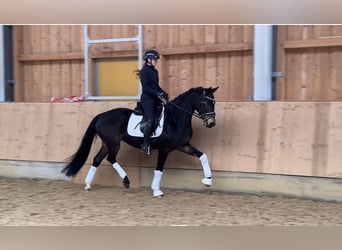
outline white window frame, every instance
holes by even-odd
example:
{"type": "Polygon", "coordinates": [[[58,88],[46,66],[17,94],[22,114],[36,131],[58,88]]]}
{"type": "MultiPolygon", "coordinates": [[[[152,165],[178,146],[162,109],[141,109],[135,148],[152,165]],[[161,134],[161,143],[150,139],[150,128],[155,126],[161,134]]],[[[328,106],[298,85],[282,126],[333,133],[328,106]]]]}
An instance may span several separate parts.
{"type": "Polygon", "coordinates": [[[89,61],[89,45],[92,44],[108,43],[131,42],[138,42],[138,62],[139,70],[142,66],[143,42],[143,29],[140,23],[138,26],[138,32],[137,36],[133,37],[122,38],[106,39],[90,39],[88,32],[88,25],[84,25],[84,52],[85,86],[85,91],[84,95],[86,100],[124,100],[139,99],[141,94],[141,86],[139,83],[139,90],[137,96],[98,96],[90,95],[89,88],[90,90],[89,61]]]}

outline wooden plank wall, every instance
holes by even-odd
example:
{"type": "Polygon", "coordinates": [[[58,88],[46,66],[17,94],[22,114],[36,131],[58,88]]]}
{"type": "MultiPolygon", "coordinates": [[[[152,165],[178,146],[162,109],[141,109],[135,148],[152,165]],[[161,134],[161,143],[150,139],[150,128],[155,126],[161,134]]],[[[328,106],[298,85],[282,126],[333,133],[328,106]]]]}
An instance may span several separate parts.
{"type": "MultiPolygon", "coordinates": [[[[229,25],[144,25],[143,30],[143,40],[144,49],[154,48],[160,50],[163,57],[157,68],[160,72],[161,84],[170,93],[170,97],[175,96],[193,86],[220,86],[220,92],[216,98],[223,101],[246,101],[252,96],[253,72],[253,26],[229,25]]],[[[75,95],[80,95],[84,93],[83,34],[83,26],[71,25],[24,25],[14,27],[15,53],[15,77],[17,82],[15,90],[16,101],[27,102],[48,102],[52,96],[59,97],[75,95]]],[[[137,47],[136,43],[107,44],[91,45],[89,50],[91,59],[117,57],[137,56],[137,47]]],[[[137,33],[137,25],[96,25],[89,28],[89,35],[91,39],[98,39],[128,37],[134,37],[137,33]]]]}
{"type": "Polygon", "coordinates": [[[301,25],[287,26],[278,26],[278,71],[283,72],[284,77],[277,79],[277,100],[286,100],[291,101],[304,100],[342,100],[342,25],[301,25]]]}
{"type": "Polygon", "coordinates": [[[36,25],[28,26],[15,26],[14,30],[15,48],[15,78],[17,83],[15,86],[15,100],[28,102],[49,101],[52,96],[62,96],[79,95],[84,92],[84,73],[83,58],[75,56],[75,52],[81,52],[83,47],[83,31],[80,26],[64,25],[36,25]]]}
{"type": "MultiPolygon", "coordinates": [[[[253,94],[253,25],[143,25],[144,49],[153,48],[159,49],[163,56],[158,68],[160,72],[162,86],[170,92],[171,97],[180,93],[192,86],[220,86],[220,92],[217,97],[220,101],[248,101],[253,94]]],[[[75,25],[24,25],[14,27],[15,53],[15,93],[16,101],[34,102],[49,101],[52,96],[60,96],[80,95],[84,93],[83,38],[83,26],[75,25]]],[[[278,30],[278,40],[277,71],[281,71],[285,77],[277,78],[276,91],[278,100],[283,101],[287,100],[291,101],[342,100],[341,69],[342,64],[342,25],[279,25],[278,30]]],[[[90,55],[92,59],[118,57],[137,56],[137,45],[133,43],[122,43],[120,44],[98,44],[90,46],[90,55]]],[[[95,25],[89,27],[89,34],[92,39],[131,37],[137,35],[137,25],[95,25]]]]}
{"type": "MultiPolygon", "coordinates": [[[[194,135],[192,144],[207,154],[213,170],[263,173],[342,178],[342,156],[340,152],[342,141],[342,102],[218,102],[216,107],[217,117],[217,125],[211,129],[205,128],[200,120],[193,118],[194,135]]],[[[52,162],[63,162],[77,149],[85,130],[93,116],[102,111],[117,107],[133,107],[135,102],[84,102],[82,103],[0,103],[0,110],[2,117],[0,121],[0,159],[9,160],[43,161],[52,162]]],[[[122,150],[117,158],[123,167],[154,167],[156,163],[156,152],[150,157],[122,142],[122,150]]],[[[193,169],[202,169],[199,160],[179,152],[172,152],[165,167],[193,169]]],[[[96,140],[87,163],[89,167],[92,158],[100,147],[100,140],[96,140]]],[[[105,159],[104,164],[108,165],[105,159]]]]}
{"type": "Polygon", "coordinates": [[[203,25],[185,26],[163,25],[161,26],[147,26],[144,33],[146,48],[155,48],[159,49],[162,55],[161,79],[161,84],[169,91],[171,96],[175,96],[185,91],[190,87],[201,86],[208,87],[213,86],[220,86],[220,93],[217,93],[217,99],[223,101],[247,101],[252,95],[253,85],[253,26],[229,25],[203,25]]]}

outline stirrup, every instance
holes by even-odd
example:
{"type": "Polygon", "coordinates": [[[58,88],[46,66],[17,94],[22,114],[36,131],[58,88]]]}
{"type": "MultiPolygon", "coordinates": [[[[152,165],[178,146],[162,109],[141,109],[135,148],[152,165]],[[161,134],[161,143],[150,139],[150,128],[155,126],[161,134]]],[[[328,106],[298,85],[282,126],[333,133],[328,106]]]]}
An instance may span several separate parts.
{"type": "Polygon", "coordinates": [[[151,154],[151,149],[150,145],[142,144],[141,146],[141,150],[149,155],[151,154]]]}

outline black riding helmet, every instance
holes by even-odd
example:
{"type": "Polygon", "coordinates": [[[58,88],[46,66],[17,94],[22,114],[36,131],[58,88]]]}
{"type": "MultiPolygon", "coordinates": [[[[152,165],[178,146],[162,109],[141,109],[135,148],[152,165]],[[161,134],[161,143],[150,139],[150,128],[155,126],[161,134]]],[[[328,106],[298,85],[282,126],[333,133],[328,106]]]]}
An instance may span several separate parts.
{"type": "Polygon", "coordinates": [[[145,52],[144,56],[144,60],[147,61],[148,58],[155,59],[160,59],[160,54],[155,50],[149,50],[145,52]]]}

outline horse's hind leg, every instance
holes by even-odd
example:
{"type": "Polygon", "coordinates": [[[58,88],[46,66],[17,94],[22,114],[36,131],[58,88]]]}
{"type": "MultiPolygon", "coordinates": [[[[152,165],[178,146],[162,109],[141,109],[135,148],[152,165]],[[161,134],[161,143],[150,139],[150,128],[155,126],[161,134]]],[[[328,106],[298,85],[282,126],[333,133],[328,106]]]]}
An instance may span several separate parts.
{"type": "Polygon", "coordinates": [[[129,188],[130,184],[130,182],[125,171],[120,165],[117,161],[116,158],[118,152],[120,148],[120,145],[114,145],[110,147],[109,153],[107,159],[112,165],[123,181],[123,184],[125,188],[129,188]]]}
{"type": "Polygon", "coordinates": [[[91,189],[91,185],[93,181],[94,177],[98,167],[102,161],[106,156],[108,154],[108,150],[106,145],[103,142],[100,150],[94,158],[93,161],[92,166],[91,166],[85,179],[85,183],[86,185],[84,189],[87,191],[90,191],[91,189]]]}

